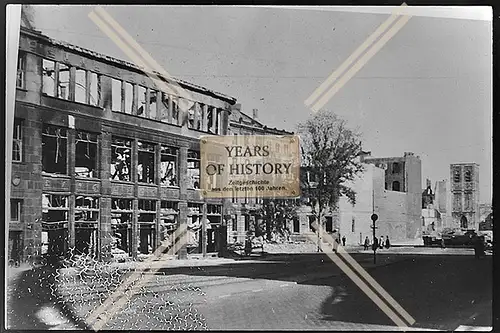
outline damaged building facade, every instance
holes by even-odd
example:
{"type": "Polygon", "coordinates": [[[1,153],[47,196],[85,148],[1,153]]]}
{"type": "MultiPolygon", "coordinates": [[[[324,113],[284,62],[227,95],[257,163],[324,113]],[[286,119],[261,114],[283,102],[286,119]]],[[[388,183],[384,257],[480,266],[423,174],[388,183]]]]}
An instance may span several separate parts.
{"type": "MultiPolygon", "coordinates": [[[[236,102],[234,98],[186,82],[159,77],[168,84],[181,86],[188,93],[192,106],[188,113],[179,109],[180,97],[165,93],[140,69],[134,65],[51,39],[36,31],[21,27],[20,37],[12,160],[11,219],[9,223],[9,256],[18,260],[32,259],[42,254],[65,256],[71,250],[102,259],[108,258],[112,253],[120,253],[135,258],[139,255],[151,253],[181,223],[187,223],[197,238],[202,213],[205,208],[211,225],[207,251],[216,251],[224,242],[226,234],[223,224],[223,200],[203,200],[199,194],[200,136],[208,134],[223,135],[227,134],[231,109],[236,102]]],[[[181,253],[200,251],[199,241],[193,240],[181,253]]]]}
{"type": "MultiPolygon", "coordinates": [[[[286,205],[295,206],[296,199],[282,199],[274,200],[248,196],[250,197],[236,198],[230,199],[226,207],[227,227],[228,234],[227,243],[243,243],[249,231],[255,235],[259,235],[259,230],[265,229],[264,210],[267,209],[269,204],[274,205],[286,205]]],[[[228,135],[293,135],[294,133],[280,129],[267,127],[259,120],[258,113],[258,109],[252,109],[252,117],[241,111],[241,105],[237,104],[232,110],[229,121],[228,135]]],[[[293,217],[291,216],[285,223],[292,224],[293,217]]],[[[288,228],[293,230],[293,225],[289,225],[288,228]]],[[[275,150],[279,151],[279,146],[275,150]]],[[[284,150],[283,153],[288,153],[284,150]]]]}

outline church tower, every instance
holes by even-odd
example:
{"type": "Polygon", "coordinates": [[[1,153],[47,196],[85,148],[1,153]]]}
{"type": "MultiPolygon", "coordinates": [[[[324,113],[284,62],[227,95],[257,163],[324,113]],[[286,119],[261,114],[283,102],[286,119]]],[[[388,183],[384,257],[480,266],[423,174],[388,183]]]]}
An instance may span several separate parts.
{"type": "Polygon", "coordinates": [[[450,164],[450,176],[452,200],[452,216],[454,226],[459,227],[463,230],[475,229],[477,232],[480,220],[479,201],[479,165],[475,163],[462,163],[458,164],[450,164]]]}

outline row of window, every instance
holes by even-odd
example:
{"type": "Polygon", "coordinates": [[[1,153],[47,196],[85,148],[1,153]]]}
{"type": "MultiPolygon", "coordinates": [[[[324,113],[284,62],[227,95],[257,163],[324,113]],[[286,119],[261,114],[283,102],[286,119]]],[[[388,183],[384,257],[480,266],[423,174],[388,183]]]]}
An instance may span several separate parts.
{"type": "MultiPolygon", "coordinates": [[[[178,125],[182,125],[185,120],[179,114],[180,106],[183,99],[148,87],[117,79],[111,78],[111,105],[112,111],[120,112],[178,125]]],[[[69,66],[63,63],[50,60],[42,59],[42,93],[48,96],[88,104],[94,106],[101,106],[104,93],[102,82],[103,75],[80,68],[69,66]],[[69,79],[74,74],[74,80],[69,79]]],[[[222,134],[222,117],[219,109],[193,101],[185,100],[190,107],[187,113],[187,124],[189,128],[208,132],[214,134],[222,134]]],[[[16,87],[26,89],[26,52],[20,51],[18,57],[18,63],[16,87]]]]}
{"type": "MultiPolygon", "coordinates": [[[[470,169],[466,169],[464,173],[464,181],[467,182],[471,182],[472,180],[472,170],[470,169]]],[[[453,181],[457,183],[461,181],[461,174],[460,169],[455,169],[453,175],[453,181]]]]}
{"type": "MultiPolygon", "coordinates": [[[[162,186],[178,186],[179,176],[178,166],[179,148],[142,141],[138,141],[137,150],[137,166],[135,171],[137,175],[137,182],[155,184],[157,172],[162,186]],[[160,149],[160,160],[156,161],[156,149],[160,149]]],[[[42,171],[51,174],[68,174],[68,132],[66,128],[45,124],[42,128],[42,171]]],[[[98,148],[99,140],[99,134],[82,131],[75,131],[75,176],[93,178],[99,178],[98,172],[99,158],[98,148]]],[[[133,169],[132,162],[132,147],[134,140],[113,136],[111,146],[110,180],[131,181],[133,169]]],[[[188,188],[199,189],[199,178],[200,156],[199,151],[188,151],[188,188]]],[[[22,120],[15,119],[12,159],[21,163],[23,155],[22,120]]]]}

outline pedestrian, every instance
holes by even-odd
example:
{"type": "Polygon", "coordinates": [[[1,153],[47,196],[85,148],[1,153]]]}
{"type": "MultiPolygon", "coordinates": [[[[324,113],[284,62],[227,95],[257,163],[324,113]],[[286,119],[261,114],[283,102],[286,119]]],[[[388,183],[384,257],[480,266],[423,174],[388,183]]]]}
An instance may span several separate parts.
{"type": "Polygon", "coordinates": [[[345,234],[342,238],[342,244],[345,248],[346,239],[345,234]]]}
{"type": "Polygon", "coordinates": [[[377,237],[374,237],[373,243],[372,246],[373,251],[376,251],[377,250],[379,245],[377,237]]]}
{"type": "Polygon", "coordinates": [[[476,235],[475,237],[474,235],[474,246],[475,258],[479,259],[480,258],[484,256],[485,256],[484,245],[484,239],[482,239],[482,237],[476,235]]]}
{"type": "Polygon", "coordinates": [[[391,245],[390,242],[389,238],[390,237],[386,236],[385,247],[387,249],[389,249],[391,245]]]}
{"type": "Polygon", "coordinates": [[[384,248],[385,241],[384,243],[384,237],[382,236],[380,237],[379,248],[382,249],[384,248]]]}
{"type": "Polygon", "coordinates": [[[364,250],[368,250],[370,244],[368,236],[366,236],[364,243],[364,250]]]}

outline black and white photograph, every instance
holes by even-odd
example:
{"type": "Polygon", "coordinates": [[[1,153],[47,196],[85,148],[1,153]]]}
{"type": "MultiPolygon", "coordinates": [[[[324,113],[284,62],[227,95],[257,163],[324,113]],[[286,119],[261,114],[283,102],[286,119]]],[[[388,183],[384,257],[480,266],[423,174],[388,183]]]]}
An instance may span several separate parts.
{"type": "Polygon", "coordinates": [[[73,5],[9,4],[6,8],[6,27],[4,285],[2,331],[38,330],[133,331],[201,330],[360,331],[493,331],[499,316],[493,312],[493,113],[492,92],[493,8],[486,6],[414,6],[403,3],[391,6],[163,5],[73,5]]]}

